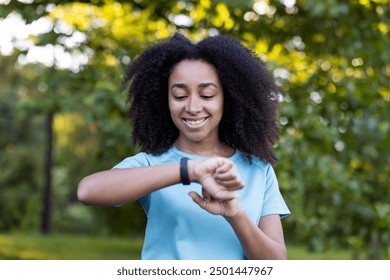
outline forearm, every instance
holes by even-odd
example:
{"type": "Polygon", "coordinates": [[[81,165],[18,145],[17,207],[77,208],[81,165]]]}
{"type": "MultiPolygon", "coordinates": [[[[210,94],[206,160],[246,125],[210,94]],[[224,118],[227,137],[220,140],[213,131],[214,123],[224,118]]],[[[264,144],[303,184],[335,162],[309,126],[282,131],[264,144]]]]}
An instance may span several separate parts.
{"type": "Polygon", "coordinates": [[[273,239],[264,233],[258,226],[253,223],[242,209],[235,217],[231,218],[225,217],[232,227],[236,234],[239,239],[242,246],[245,254],[248,259],[269,259],[273,260],[280,259],[286,259],[287,257],[286,249],[283,241],[277,241],[273,239]]]}
{"type": "MultiPolygon", "coordinates": [[[[86,177],[80,181],[77,194],[80,201],[86,204],[111,205],[116,205],[135,200],[147,194],[162,188],[170,186],[181,182],[180,173],[180,162],[172,164],[122,169],[116,169],[99,172],[86,177]]],[[[229,190],[240,189],[244,185],[234,176],[228,176],[235,173],[231,171],[231,164],[228,160],[220,158],[213,158],[206,160],[188,160],[188,177],[191,182],[201,183],[203,187],[209,189],[211,193],[220,199],[232,198],[235,194],[229,190]],[[225,184],[231,189],[223,188],[215,182],[212,175],[218,168],[227,169],[221,173],[226,175],[225,184]]]]}
{"type": "Polygon", "coordinates": [[[116,205],[135,200],[149,193],[164,187],[172,185],[180,182],[180,174],[179,163],[166,165],[121,169],[116,169],[99,172],[88,176],[82,179],[79,184],[77,194],[80,201],[86,204],[111,205],[116,205]]]}

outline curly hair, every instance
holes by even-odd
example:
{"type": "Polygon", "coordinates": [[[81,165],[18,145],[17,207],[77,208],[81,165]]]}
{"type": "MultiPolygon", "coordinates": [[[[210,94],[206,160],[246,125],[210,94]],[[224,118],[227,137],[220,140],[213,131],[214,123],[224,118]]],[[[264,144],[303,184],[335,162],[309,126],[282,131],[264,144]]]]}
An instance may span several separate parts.
{"type": "Polygon", "coordinates": [[[268,71],[263,61],[253,52],[241,44],[237,39],[224,35],[220,35],[204,39],[196,44],[192,42],[178,32],[173,37],[160,42],[143,52],[129,67],[123,79],[123,85],[128,85],[128,116],[133,125],[132,138],[133,144],[139,144],[144,152],[155,154],[161,154],[167,151],[174,143],[179,133],[171,118],[168,105],[168,79],[175,65],[184,60],[202,60],[214,66],[223,88],[224,96],[224,111],[219,127],[219,137],[222,142],[229,146],[240,150],[250,163],[253,156],[275,165],[278,161],[273,151],[273,146],[279,137],[279,130],[277,125],[278,93],[278,88],[272,76],[268,71]]]}

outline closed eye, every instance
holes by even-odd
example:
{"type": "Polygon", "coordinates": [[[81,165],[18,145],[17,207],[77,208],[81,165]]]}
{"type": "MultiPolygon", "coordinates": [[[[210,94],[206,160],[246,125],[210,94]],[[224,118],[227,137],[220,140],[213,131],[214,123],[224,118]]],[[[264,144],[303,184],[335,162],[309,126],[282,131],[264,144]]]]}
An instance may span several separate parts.
{"type": "Polygon", "coordinates": [[[187,97],[185,96],[174,96],[174,98],[173,96],[174,100],[180,101],[185,99],[187,97]]]}

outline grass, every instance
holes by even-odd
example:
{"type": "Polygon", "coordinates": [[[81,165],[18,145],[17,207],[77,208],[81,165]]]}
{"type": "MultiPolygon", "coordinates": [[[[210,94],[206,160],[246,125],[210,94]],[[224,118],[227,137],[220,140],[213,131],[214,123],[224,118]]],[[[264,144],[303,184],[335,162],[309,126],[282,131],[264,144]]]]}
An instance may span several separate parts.
{"type": "MultiPolygon", "coordinates": [[[[140,253],[142,246],[142,239],[98,237],[71,235],[54,235],[50,236],[19,234],[0,234],[0,260],[84,260],[135,260],[140,258],[140,253]]],[[[291,245],[287,245],[289,259],[294,260],[342,260],[351,258],[350,252],[341,250],[332,250],[321,253],[315,253],[307,251],[303,246],[291,245]]]]}
{"type": "Polygon", "coordinates": [[[139,259],[142,246],[142,240],[131,240],[123,238],[92,237],[86,236],[62,235],[45,236],[39,235],[32,235],[16,234],[8,235],[0,234],[0,259],[10,259],[15,260],[19,259],[26,260],[114,260],[139,259]]]}
{"type": "Polygon", "coordinates": [[[288,259],[293,260],[351,260],[352,254],[352,253],[346,250],[342,250],[330,249],[324,252],[312,252],[307,250],[304,246],[292,245],[287,244],[288,258],[288,259]]]}

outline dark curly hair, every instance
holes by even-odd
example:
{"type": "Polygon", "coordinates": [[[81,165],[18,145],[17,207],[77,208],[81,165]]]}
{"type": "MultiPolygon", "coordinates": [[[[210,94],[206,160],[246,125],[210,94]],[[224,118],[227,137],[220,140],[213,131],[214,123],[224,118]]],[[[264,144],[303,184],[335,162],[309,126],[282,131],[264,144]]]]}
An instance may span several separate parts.
{"type": "Polygon", "coordinates": [[[264,63],[250,50],[242,45],[237,39],[223,35],[206,38],[196,44],[192,42],[179,33],[170,38],[158,43],[145,51],[130,65],[123,80],[123,85],[128,87],[128,116],[133,125],[132,138],[134,144],[139,144],[144,152],[155,154],[161,154],[167,151],[173,144],[179,133],[171,118],[168,105],[168,80],[174,66],[183,60],[202,60],[214,66],[223,88],[224,96],[224,111],[219,127],[219,136],[221,141],[231,147],[239,149],[251,163],[252,155],[257,157],[264,161],[274,164],[278,161],[273,152],[273,146],[278,138],[279,132],[277,124],[278,89],[272,76],[268,71],[264,63]]]}

